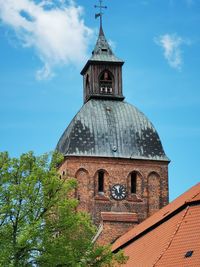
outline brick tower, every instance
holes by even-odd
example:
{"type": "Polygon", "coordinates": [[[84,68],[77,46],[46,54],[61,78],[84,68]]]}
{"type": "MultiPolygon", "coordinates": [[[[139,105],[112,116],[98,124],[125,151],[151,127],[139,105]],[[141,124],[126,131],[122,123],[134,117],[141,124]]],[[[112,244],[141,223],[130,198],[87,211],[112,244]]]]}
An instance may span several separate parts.
{"type": "Polygon", "coordinates": [[[139,111],[136,107],[124,101],[122,86],[122,66],[124,62],[115,56],[105,37],[102,26],[102,11],[99,15],[101,20],[99,34],[96,44],[91,57],[86,64],[81,72],[83,76],[84,104],[64,132],[57,145],[57,150],[63,154],[65,158],[59,170],[61,174],[76,178],[78,182],[78,187],[76,191],[76,196],[79,201],[79,205],[78,209],[89,212],[94,222],[99,228],[96,239],[99,243],[106,243],[111,242],[131,228],[134,224],[138,224],[167,204],[168,204],[168,165],[169,161],[165,154],[159,137],[154,127],[144,114],[139,111]]]}

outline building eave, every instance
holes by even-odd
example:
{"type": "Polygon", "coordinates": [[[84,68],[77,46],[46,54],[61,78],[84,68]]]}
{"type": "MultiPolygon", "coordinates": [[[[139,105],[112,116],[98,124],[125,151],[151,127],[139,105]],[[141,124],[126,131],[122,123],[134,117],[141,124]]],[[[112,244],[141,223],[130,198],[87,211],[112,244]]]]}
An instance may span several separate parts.
{"type": "Polygon", "coordinates": [[[92,65],[96,64],[98,65],[102,65],[106,64],[107,65],[115,65],[122,66],[124,63],[124,61],[108,61],[94,60],[90,60],[92,59],[88,60],[86,64],[83,68],[80,73],[82,75],[84,75],[91,64],[92,65]]]}

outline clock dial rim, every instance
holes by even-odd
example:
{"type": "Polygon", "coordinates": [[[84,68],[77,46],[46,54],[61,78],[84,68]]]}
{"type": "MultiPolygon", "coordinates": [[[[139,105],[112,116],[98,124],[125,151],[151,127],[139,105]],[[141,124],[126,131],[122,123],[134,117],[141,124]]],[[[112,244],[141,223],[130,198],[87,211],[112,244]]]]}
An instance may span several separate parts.
{"type": "Polygon", "coordinates": [[[120,200],[121,200],[125,199],[126,195],[126,186],[122,184],[114,184],[111,188],[111,194],[112,198],[119,201],[120,200]],[[117,188],[118,186],[118,190],[117,188]],[[120,189],[120,193],[119,191],[120,189]]]}

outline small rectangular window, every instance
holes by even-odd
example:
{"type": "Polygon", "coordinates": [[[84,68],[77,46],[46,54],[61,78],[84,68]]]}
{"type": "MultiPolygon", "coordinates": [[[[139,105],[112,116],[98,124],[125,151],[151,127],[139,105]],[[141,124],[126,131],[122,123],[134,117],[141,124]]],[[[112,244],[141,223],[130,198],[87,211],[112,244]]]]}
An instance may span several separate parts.
{"type": "Polygon", "coordinates": [[[131,193],[136,193],[136,187],[137,175],[135,172],[131,174],[131,193]]]}
{"type": "Polygon", "coordinates": [[[98,192],[104,192],[104,172],[102,171],[101,170],[98,174],[98,192]]]}

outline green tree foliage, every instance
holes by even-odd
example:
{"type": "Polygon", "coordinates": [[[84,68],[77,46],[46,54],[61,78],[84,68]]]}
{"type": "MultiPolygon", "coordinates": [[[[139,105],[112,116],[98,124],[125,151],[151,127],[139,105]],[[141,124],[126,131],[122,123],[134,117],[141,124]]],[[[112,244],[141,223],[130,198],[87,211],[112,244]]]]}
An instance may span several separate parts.
{"type": "Polygon", "coordinates": [[[24,154],[18,159],[9,157],[8,153],[0,153],[0,266],[5,267],[21,267],[25,266],[58,267],[66,266],[73,267],[98,267],[119,266],[127,260],[121,252],[113,256],[109,247],[96,246],[91,240],[95,233],[96,229],[92,224],[88,214],[77,212],[76,208],[78,204],[77,200],[70,197],[70,193],[75,189],[76,185],[75,179],[60,179],[57,169],[58,165],[63,159],[61,155],[54,153],[53,155],[47,154],[37,157],[31,152],[24,154]]]}

